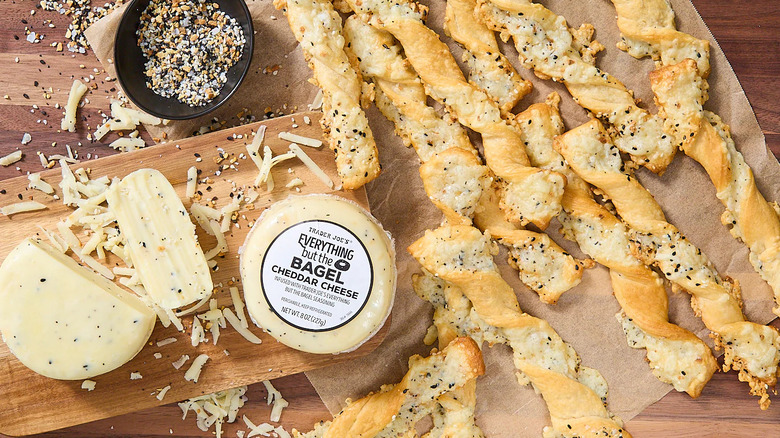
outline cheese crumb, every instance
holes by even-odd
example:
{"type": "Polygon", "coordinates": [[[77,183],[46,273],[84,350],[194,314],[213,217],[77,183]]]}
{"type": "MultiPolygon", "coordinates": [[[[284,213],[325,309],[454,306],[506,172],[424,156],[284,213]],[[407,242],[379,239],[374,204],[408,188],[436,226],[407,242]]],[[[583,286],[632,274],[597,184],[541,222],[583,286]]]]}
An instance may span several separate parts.
{"type": "Polygon", "coordinates": [[[143,378],[143,376],[138,372],[131,372],[130,377],[131,380],[139,380],[143,378]]]}
{"type": "Polygon", "coordinates": [[[189,355],[182,355],[178,360],[172,363],[172,366],[177,370],[181,368],[189,359],[189,355]]]}
{"type": "Polygon", "coordinates": [[[0,158],[0,165],[6,167],[11,165],[19,161],[23,158],[23,153],[21,150],[17,150],[9,154],[0,158]]]}
{"type": "Polygon", "coordinates": [[[190,367],[187,371],[184,376],[185,380],[197,383],[201,373],[203,367],[208,360],[209,356],[205,354],[201,354],[196,357],[190,367]]]}
{"type": "Polygon", "coordinates": [[[79,80],[75,79],[70,91],[65,109],[65,114],[61,123],[61,129],[71,132],[75,132],[76,116],[79,102],[87,90],[87,86],[79,80]]]}
{"type": "Polygon", "coordinates": [[[168,391],[172,387],[169,385],[168,385],[160,390],[159,391],[156,397],[158,400],[162,401],[168,391]]]}
{"type": "Polygon", "coordinates": [[[167,338],[157,341],[156,345],[159,347],[160,347],[171,344],[177,342],[177,339],[173,337],[168,337],[170,338],[167,338]]]}
{"type": "Polygon", "coordinates": [[[96,382],[91,380],[84,380],[81,385],[81,389],[84,389],[88,391],[92,391],[94,390],[96,386],[96,382]]]}
{"type": "Polygon", "coordinates": [[[288,188],[298,187],[304,185],[304,182],[299,178],[295,178],[289,182],[285,187],[288,188]]]}
{"type": "Polygon", "coordinates": [[[197,188],[197,169],[195,166],[191,166],[188,170],[187,177],[186,193],[186,197],[191,198],[195,196],[197,188]]]}
{"type": "Polygon", "coordinates": [[[33,173],[28,175],[29,185],[28,183],[28,188],[41,191],[47,194],[52,195],[54,191],[53,187],[42,179],[39,173],[33,173]]]}
{"type": "Polygon", "coordinates": [[[282,414],[282,410],[290,404],[284,399],[279,391],[272,385],[270,381],[267,380],[262,382],[266,389],[268,394],[267,398],[267,402],[269,405],[273,403],[272,411],[270,417],[270,421],[279,423],[282,414]]]}

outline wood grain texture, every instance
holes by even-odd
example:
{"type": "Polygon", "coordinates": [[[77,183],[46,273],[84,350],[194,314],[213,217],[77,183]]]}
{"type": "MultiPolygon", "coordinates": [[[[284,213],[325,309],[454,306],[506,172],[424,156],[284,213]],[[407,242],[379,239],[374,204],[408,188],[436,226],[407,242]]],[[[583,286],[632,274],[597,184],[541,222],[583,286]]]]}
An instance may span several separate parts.
{"type": "MultiPolygon", "coordinates": [[[[81,389],[81,381],[57,381],[37,375],[17,361],[4,343],[0,344],[0,391],[7,405],[0,412],[0,431],[13,435],[27,435],[122,414],[162,404],[155,396],[162,387],[171,386],[166,396],[167,401],[179,400],[296,373],[339,362],[368,353],[380,343],[387,330],[381,332],[353,353],[333,356],[303,353],[285,346],[254,326],[254,332],[264,341],[260,346],[249,343],[230,327],[223,329],[217,346],[210,342],[192,348],[189,337],[193,316],[183,317],[186,332],[180,333],[172,326],[165,328],[158,324],[147,345],[133,360],[114,371],[94,378],[97,388],[89,393],[81,389]],[[191,361],[177,371],[171,364],[185,354],[193,359],[203,352],[210,357],[197,384],[185,381],[184,374],[191,361]],[[155,342],[171,337],[178,339],[175,343],[158,347],[155,342]],[[139,372],[144,378],[131,382],[130,372],[139,372]],[[161,360],[152,357],[157,351],[162,354],[161,360]]],[[[198,191],[203,193],[202,203],[211,202],[218,208],[230,202],[233,187],[251,187],[258,169],[246,155],[246,145],[261,124],[267,126],[265,143],[278,155],[286,152],[289,142],[278,139],[279,132],[286,131],[313,138],[321,138],[320,113],[310,112],[310,125],[302,123],[303,114],[296,115],[301,124],[293,130],[292,115],[203,135],[72,166],[90,168],[92,177],[122,177],[136,169],[150,167],[162,172],[183,200],[188,168],[195,165],[201,173],[199,177],[214,181],[199,185],[198,191]]],[[[229,285],[240,286],[238,249],[243,243],[252,224],[266,207],[297,192],[284,186],[295,177],[304,181],[299,193],[334,193],[298,160],[291,160],[271,170],[277,185],[274,191],[260,196],[253,204],[254,209],[241,209],[238,220],[226,237],[230,251],[223,257],[217,257],[217,270],[211,270],[219,306],[231,305],[229,285]]],[[[65,218],[72,210],[50,196],[27,188],[27,177],[17,177],[0,181],[0,186],[14,201],[19,195],[26,200],[33,199],[46,205],[48,209],[0,218],[0,260],[4,258],[24,237],[41,234],[38,227],[54,230],[58,221],[65,218]]],[[[319,149],[307,149],[307,154],[337,181],[332,152],[324,147],[319,149]]],[[[365,190],[339,191],[339,195],[368,207],[365,190]]],[[[56,188],[62,177],[59,168],[40,173],[43,179],[56,188]]],[[[216,239],[199,230],[199,241],[206,250],[216,245],[216,239]]],[[[119,265],[118,258],[106,257],[108,266],[119,265]]],[[[185,200],[185,208],[192,203],[185,200]]]]}
{"type": "MultiPolygon", "coordinates": [[[[10,100],[0,98],[0,155],[17,148],[24,132],[32,133],[33,142],[25,147],[28,157],[16,167],[0,168],[0,179],[16,176],[27,170],[37,171],[41,168],[33,152],[63,153],[65,143],[71,144],[82,156],[112,153],[103,144],[84,142],[88,124],[93,129],[99,121],[98,107],[107,111],[114,82],[105,81],[105,73],[95,74],[92,68],[102,69],[93,55],[72,55],[57,53],[45,43],[62,40],[68,20],[55,14],[47,14],[57,27],[43,30],[40,17],[30,19],[30,10],[36,8],[35,0],[0,1],[0,68],[5,74],[0,76],[0,95],[8,94],[10,100]],[[91,101],[78,124],[77,133],[57,133],[61,111],[53,108],[55,102],[64,103],[74,75],[81,78],[92,73],[97,78],[97,88],[87,96],[91,101]],[[44,30],[47,36],[43,44],[34,45],[24,41],[23,18],[37,31],[44,30]],[[43,88],[53,88],[53,99],[42,98],[43,88]],[[49,125],[37,124],[36,120],[49,118],[49,125]],[[42,108],[30,113],[32,103],[42,108]],[[13,63],[16,56],[20,56],[20,64],[13,63]]],[[[732,0],[692,0],[729,59],[755,111],[769,146],[776,156],[780,155],[780,62],[780,3],[775,0],[755,0],[751,2],[732,0]]],[[[697,400],[692,400],[685,395],[672,392],[626,425],[636,438],[688,438],[708,436],[729,437],[780,437],[780,402],[763,412],[757,408],[755,397],[749,396],[743,383],[738,382],[735,375],[718,373],[697,400]]],[[[174,404],[70,428],[44,435],[51,437],[210,437],[212,433],[199,431],[191,418],[181,422],[181,410],[174,404]]],[[[330,416],[303,374],[278,379],[273,382],[290,402],[282,417],[282,424],[288,429],[308,430],[314,422],[330,416]]],[[[270,409],[265,403],[263,385],[251,385],[249,391],[249,403],[242,409],[253,422],[267,421],[270,409]]],[[[235,436],[236,424],[226,427],[226,436],[235,436]]],[[[105,145],[116,137],[106,137],[105,145]]],[[[0,194],[0,203],[6,202],[4,196],[0,194]]]]}

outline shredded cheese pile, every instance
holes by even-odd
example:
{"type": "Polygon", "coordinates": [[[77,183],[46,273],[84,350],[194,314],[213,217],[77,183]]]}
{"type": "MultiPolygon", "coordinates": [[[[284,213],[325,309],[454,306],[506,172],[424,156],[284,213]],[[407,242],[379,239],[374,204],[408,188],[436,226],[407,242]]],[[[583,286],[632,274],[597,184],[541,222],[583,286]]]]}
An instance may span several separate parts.
{"type": "Polygon", "coordinates": [[[187,415],[190,410],[196,413],[198,428],[203,431],[207,431],[215,424],[216,438],[222,437],[222,426],[225,421],[229,423],[235,422],[239,410],[244,404],[247,399],[245,395],[247,388],[246,386],[230,389],[190,399],[177,405],[182,409],[183,415],[182,419],[186,419],[187,415]]]}

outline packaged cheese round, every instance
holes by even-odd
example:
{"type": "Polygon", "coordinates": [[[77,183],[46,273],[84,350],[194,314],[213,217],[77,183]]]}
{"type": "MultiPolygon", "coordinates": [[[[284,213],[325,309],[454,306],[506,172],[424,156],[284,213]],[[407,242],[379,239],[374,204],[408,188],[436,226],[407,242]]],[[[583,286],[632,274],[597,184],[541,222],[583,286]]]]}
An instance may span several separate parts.
{"type": "Polygon", "coordinates": [[[324,354],[346,352],[356,349],[379,330],[389,314],[394,299],[396,283],[395,253],[392,238],[369,213],[355,203],[336,196],[319,194],[293,197],[270,206],[256,222],[241,249],[241,274],[247,310],[256,324],[285,345],[306,352],[324,354]]]}

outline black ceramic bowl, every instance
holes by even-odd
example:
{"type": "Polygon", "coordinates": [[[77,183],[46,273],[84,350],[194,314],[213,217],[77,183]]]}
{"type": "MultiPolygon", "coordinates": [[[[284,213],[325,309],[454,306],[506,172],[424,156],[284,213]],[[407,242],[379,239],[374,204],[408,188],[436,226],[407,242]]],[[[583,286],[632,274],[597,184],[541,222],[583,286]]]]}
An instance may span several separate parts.
{"type": "Polygon", "coordinates": [[[227,81],[214,99],[204,105],[192,107],[187,104],[178,101],[175,97],[167,98],[157,94],[147,87],[144,67],[146,60],[138,44],[137,31],[140,24],[140,16],[151,0],[133,0],[125,11],[119,25],[116,36],[114,62],[119,82],[129,99],[142,110],[161,118],[177,120],[190,119],[209,113],[221,105],[230,98],[239,86],[249,70],[253,51],[253,27],[250,13],[244,0],[206,0],[219,4],[220,9],[239,23],[246,39],[241,59],[227,71],[227,81]]]}

